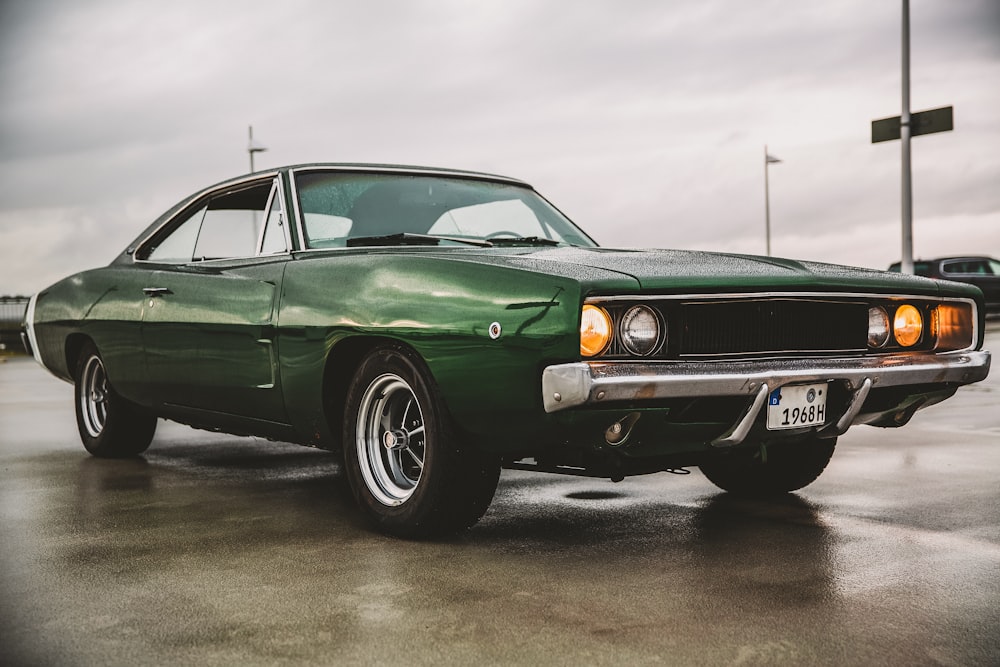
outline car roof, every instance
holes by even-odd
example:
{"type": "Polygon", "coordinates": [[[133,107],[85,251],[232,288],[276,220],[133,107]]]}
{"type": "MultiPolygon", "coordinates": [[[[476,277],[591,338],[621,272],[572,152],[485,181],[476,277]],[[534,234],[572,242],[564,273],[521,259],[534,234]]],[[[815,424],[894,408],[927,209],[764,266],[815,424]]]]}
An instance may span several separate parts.
{"type": "Polygon", "coordinates": [[[534,190],[533,186],[522,180],[500,175],[467,170],[411,165],[403,165],[372,163],[355,163],[317,162],[273,167],[231,177],[202,188],[178,202],[155,219],[132,243],[119,259],[131,261],[131,253],[155,231],[180,212],[199,199],[214,191],[234,187],[259,179],[276,176],[283,172],[289,173],[327,170],[332,171],[422,175],[470,179],[504,183],[534,190]]]}
{"type": "Polygon", "coordinates": [[[192,202],[213,191],[229,187],[235,187],[247,182],[276,175],[281,172],[299,172],[329,170],[334,171],[421,175],[463,178],[505,183],[535,189],[530,184],[520,179],[483,172],[455,169],[410,165],[401,165],[370,163],[332,163],[306,163],[273,167],[230,177],[202,188],[185,198],[163,213],[154,225],[171,217],[178,211],[186,207],[192,202]]]}
{"type": "Polygon", "coordinates": [[[475,171],[412,165],[401,165],[370,163],[306,163],[273,167],[231,177],[202,188],[182,200],[166,211],[154,222],[154,226],[173,216],[176,212],[186,207],[192,202],[213,191],[232,186],[239,186],[245,182],[276,175],[281,172],[299,172],[329,170],[334,171],[421,175],[453,177],[500,182],[535,189],[530,184],[522,180],[505,176],[475,171]]]}
{"type": "MultiPolygon", "coordinates": [[[[946,261],[963,260],[986,260],[999,261],[989,256],[979,255],[955,255],[936,258],[921,259],[913,259],[914,263],[934,263],[946,261]]],[[[895,266],[900,265],[900,261],[895,261],[890,265],[895,266]]]]}
{"type": "MultiPolygon", "coordinates": [[[[319,163],[304,163],[279,167],[266,171],[299,171],[324,170],[416,174],[440,176],[453,176],[505,182],[522,186],[531,187],[527,182],[512,177],[491,173],[460,169],[413,165],[373,163],[349,163],[321,162],[319,163]]],[[[246,174],[246,178],[254,174],[246,174]]]]}

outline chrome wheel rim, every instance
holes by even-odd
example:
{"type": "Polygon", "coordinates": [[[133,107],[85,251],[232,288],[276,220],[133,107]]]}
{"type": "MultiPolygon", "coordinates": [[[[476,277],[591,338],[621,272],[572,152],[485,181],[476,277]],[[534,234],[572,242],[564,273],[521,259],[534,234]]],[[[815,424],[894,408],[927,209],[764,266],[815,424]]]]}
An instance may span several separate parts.
{"type": "Polygon", "coordinates": [[[424,419],[414,392],[407,382],[395,374],[383,374],[373,380],[363,395],[357,417],[356,446],[362,476],[369,491],[381,503],[387,506],[398,506],[407,500],[417,488],[423,470],[425,454],[425,440],[424,419]]]}
{"type": "Polygon", "coordinates": [[[81,391],[79,399],[83,424],[88,434],[95,438],[100,436],[104,430],[107,418],[107,407],[109,387],[104,367],[99,357],[91,356],[84,367],[80,380],[81,391]]]}

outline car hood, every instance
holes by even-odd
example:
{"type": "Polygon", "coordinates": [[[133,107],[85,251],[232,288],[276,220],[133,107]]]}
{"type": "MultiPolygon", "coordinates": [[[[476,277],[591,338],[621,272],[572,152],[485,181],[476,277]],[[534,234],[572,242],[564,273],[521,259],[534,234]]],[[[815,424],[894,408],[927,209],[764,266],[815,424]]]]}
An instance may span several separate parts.
{"type": "Polygon", "coordinates": [[[837,291],[905,292],[917,294],[939,294],[942,286],[941,282],[897,273],[827,264],[758,256],[675,250],[618,250],[603,248],[553,248],[549,249],[520,249],[515,252],[473,252],[466,256],[469,260],[539,272],[556,274],[590,283],[612,282],[620,285],[622,276],[634,279],[637,290],[661,293],[683,293],[688,291],[739,292],[786,289],[794,291],[825,289],[837,291]]]}

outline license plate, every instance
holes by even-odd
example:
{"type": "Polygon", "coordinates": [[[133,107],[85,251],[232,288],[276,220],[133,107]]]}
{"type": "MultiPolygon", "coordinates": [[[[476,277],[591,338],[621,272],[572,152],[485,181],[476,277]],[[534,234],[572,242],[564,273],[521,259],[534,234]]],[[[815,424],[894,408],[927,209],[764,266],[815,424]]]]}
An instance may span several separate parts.
{"type": "Polygon", "coordinates": [[[825,424],[828,382],[804,385],[788,385],[774,390],[769,395],[767,415],[767,430],[777,430],[799,428],[825,424]]]}

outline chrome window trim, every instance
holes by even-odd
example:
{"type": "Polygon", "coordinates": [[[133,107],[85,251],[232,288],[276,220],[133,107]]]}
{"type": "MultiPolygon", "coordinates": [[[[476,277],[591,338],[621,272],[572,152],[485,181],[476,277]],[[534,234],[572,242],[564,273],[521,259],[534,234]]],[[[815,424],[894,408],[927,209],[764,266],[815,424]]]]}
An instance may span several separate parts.
{"type": "Polygon", "coordinates": [[[272,188],[265,206],[265,214],[262,227],[259,233],[254,257],[272,257],[290,253],[292,247],[288,228],[290,224],[284,199],[281,175],[280,174],[272,180],[272,188]],[[285,251],[263,254],[263,244],[268,223],[275,196],[277,196],[280,209],[278,218],[285,223],[281,225],[285,243],[285,251]]]}
{"type": "Polygon", "coordinates": [[[292,223],[288,210],[287,201],[285,200],[284,179],[283,174],[279,172],[276,178],[276,183],[280,200],[283,215],[285,216],[284,233],[286,244],[286,249],[285,253],[273,253],[273,255],[288,254],[290,255],[294,248],[293,246],[291,229],[292,223]]]}
{"type": "Polygon", "coordinates": [[[289,172],[293,177],[299,173],[312,172],[353,172],[441,176],[505,183],[534,189],[530,184],[519,179],[495,174],[439,168],[425,168],[385,165],[314,164],[316,165],[302,165],[291,168],[289,172]]]}
{"type": "MultiPolygon", "coordinates": [[[[273,261],[282,258],[290,257],[291,253],[286,252],[282,253],[277,253],[266,255],[252,255],[238,256],[223,258],[214,258],[175,264],[172,266],[186,266],[193,267],[223,263],[231,263],[235,262],[250,263],[256,261],[273,261]]],[[[149,262],[147,263],[158,264],[157,262],[149,262]]]]}
{"type": "Polygon", "coordinates": [[[289,185],[292,201],[292,206],[295,212],[295,224],[298,236],[298,246],[297,251],[303,251],[307,250],[306,241],[303,224],[303,216],[299,204],[299,199],[297,189],[297,180],[295,170],[289,170],[289,185]]]}
{"type": "Polygon", "coordinates": [[[276,182],[272,180],[270,189],[263,213],[264,213],[261,228],[258,233],[254,255],[261,256],[263,241],[269,219],[275,193],[277,186],[276,182]]]}
{"type": "MultiPolygon", "coordinates": [[[[183,200],[175,206],[176,212],[171,215],[135,245],[131,255],[133,264],[164,264],[146,259],[138,259],[138,256],[144,248],[156,235],[176,221],[178,217],[190,210],[191,206],[201,199],[228,193],[258,181],[262,183],[269,178],[273,181],[280,178],[281,170],[272,170],[264,172],[257,172],[232,180],[203,189],[183,200]]],[[[193,261],[175,264],[177,266],[189,266],[221,261],[230,261],[236,259],[250,259],[259,256],[255,254],[208,260],[193,261]]],[[[276,253],[263,257],[274,257],[291,254],[290,248],[283,253],[276,253]]]]}
{"type": "Polygon", "coordinates": [[[993,274],[973,273],[965,271],[951,271],[948,267],[957,264],[971,262],[982,262],[988,266],[989,264],[988,258],[972,256],[970,257],[955,257],[940,261],[940,272],[942,275],[963,276],[975,277],[980,276],[988,276],[993,274]]]}
{"type": "MultiPolygon", "coordinates": [[[[894,301],[921,301],[935,303],[964,303],[970,305],[972,310],[972,344],[960,350],[948,351],[957,353],[974,351],[980,335],[978,306],[973,298],[940,296],[851,292],[753,292],[751,293],[687,294],[669,295],[645,295],[641,294],[627,295],[591,296],[586,298],[583,303],[596,305],[601,303],[626,301],[639,302],[678,301],[749,301],[779,298],[816,299],[828,300],[832,298],[861,299],[878,299],[894,301]]],[[[935,353],[932,349],[927,353],[935,353]]]]}

